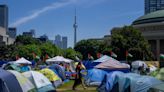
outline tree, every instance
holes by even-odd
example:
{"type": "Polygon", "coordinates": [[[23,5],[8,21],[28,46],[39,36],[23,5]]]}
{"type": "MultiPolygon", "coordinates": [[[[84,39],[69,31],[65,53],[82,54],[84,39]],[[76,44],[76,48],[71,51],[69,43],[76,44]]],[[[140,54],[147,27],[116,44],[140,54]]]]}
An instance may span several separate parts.
{"type": "Polygon", "coordinates": [[[133,56],[134,61],[135,59],[139,59],[143,60],[141,59],[151,60],[153,58],[152,53],[150,49],[150,45],[149,45],[147,40],[145,40],[143,36],[142,36],[140,31],[136,29],[131,26],[125,26],[125,27],[115,30],[113,30],[112,38],[112,42],[111,43],[114,53],[115,51],[118,56],[118,59],[121,60],[125,60],[126,56],[126,51],[127,51],[132,54],[133,54],[134,58],[133,56]]]}
{"type": "Polygon", "coordinates": [[[41,43],[38,39],[28,36],[27,36],[20,35],[16,37],[16,41],[14,42],[18,45],[22,45],[33,44],[41,44],[41,43]]]}
{"type": "Polygon", "coordinates": [[[104,46],[102,46],[103,42],[102,41],[90,40],[82,40],[78,42],[74,48],[75,50],[79,52],[83,55],[83,59],[86,60],[88,59],[88,54],[90,54],[92,56],[94,56],[92,57],[96,59],[97,57],[96,53],[97,55],[98,52],[101,53],[100,49],[101,50],[100,48],[104,46]]]}
{"type": "Polygon", "coordinates": [[[76,56],[80,59],[82,59],[82,55],[78,52],[77,53],[74,49],[70,48],[68,48],[64,50],[64,57],[71,59],[76,60],[76,56]]]}

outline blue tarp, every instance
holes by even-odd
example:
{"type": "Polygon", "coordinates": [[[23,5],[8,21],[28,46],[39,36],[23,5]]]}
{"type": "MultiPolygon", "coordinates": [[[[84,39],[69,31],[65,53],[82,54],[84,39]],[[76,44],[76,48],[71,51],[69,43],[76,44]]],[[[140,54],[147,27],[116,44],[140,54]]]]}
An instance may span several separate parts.
{"type": "Polygon", "coordinates": [[[101,83],[105,75],[106,73],[107,75],[107,72],[99,69],[91,69],[87,71],[87,75],[85,76],[84,81],[87,86],[99,86],[101,83]]]}
{"type": "Polygon", "coordinates": [[[11,73],[2,69],[0,69],[0,92],[23,92],[23,91],[18,81],[15,76],[11,73]]]}

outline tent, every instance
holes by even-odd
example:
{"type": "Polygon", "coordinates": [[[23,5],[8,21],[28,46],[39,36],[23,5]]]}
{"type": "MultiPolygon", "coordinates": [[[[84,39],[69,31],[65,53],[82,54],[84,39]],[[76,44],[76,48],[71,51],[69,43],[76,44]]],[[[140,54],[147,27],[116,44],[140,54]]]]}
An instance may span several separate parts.
{"type": "Polygon", "coordinates": [[[161,83],[162,82],[153,77],[147,76],[141,76],[134,73],[129,73],[124,76],[128,79],[130,80],[125,83],[130,86],[130,92],[146,92],[153,86],[161,83]]]}
{"type": "Polygon", "coordinates": [[[93,61],[94,62],[103,62],[111,59],[111,57],[106,55],[103,55],[102,57],[98,59],[93,61]]]}
{"type": "Polygon", "coordinates": [[[105,71],[116,71],[117,70],[118,71],[129,72],[129,65],[127,64],[120,63],[120,62],[112,58],[110,60],[103,62],[95,66],[95,68],[107,70],[105,71]]]}
{"type": "Polygon", "coordinates": [[[51,83],[44,75],[39,72],[35,71],[30,71],[22,73],[25,77],[29,79],[35,86],[38,92],[45,92],[53,90],[55,90],[55,89],[51,83]]]}
{"type": "Polygon", "coordinates": [[[0,91],[3,92],[22,92],[23,91],[18,81],[15,76],[11,73],[2,69],[0,69],[0,91]]]}
{"type": "Polygon", "coordinates": [[[105,75],[106,73],[107,75],[107,72],[99,69],[89,69],[87,72],[87,74],[84,78],[84,83],[88,86],[99,86],[101,83],[105,75]]]}
{"type": "Polygon", "coordinates": [[[57,87],[61,85],[62,84],[62,80],[60,79],[56,73],[51,70],[47,68],[43,69],[39,71],[44,75],[52,82],[53,82],[54,86],[57,87]]]}
{"type": "Polygon", "coordinates": [[[65,58],[62,56],[57,56],[46,60],[47,63],[59,63],[64,62],[65,63],[69,63],[73,62],[73,60],[65,58]]]}
{"type": "Polygon", "coordinates": [[[159,72],[155,77],[160,80],[164,81],[164,68],[161,68],[159,71],[159,72]]]}
{"type": "Polygon", "coordinates": [[[150,88],[148,92],[164,92],[164,83],[160,83],[162,84],[155,85],[150,88]]]}
{"type": "Polygon", "coordinates": [[[14,75],[15,75],[23,91],[23,92],[34,91],[35,91],[35,88],[33,84],[25,77],[20,73],[16,71],[12,70],[7,70],[10,72],[14,75]]]}
{"type": "Polygon", "coordinates": [[[23,58],[21,58],[14,62],[14,63],[19,64],[33,64],[31,62],[22,57],[23,58]]]}
{"type": "Polygon", "coordinates": [[[50,65],[48,68],[55,72],[63,81],[66,79],[65,71],[64,67],[61,66],[57,64],[52,64],[54,65],[50,65]]]}
{"type": "Polygon", "coordinates": [[[119,71],[114,71],[116,72],[113,72],[106,74],[101,84],[98,88],[98,92],[111,92],[109,91],[114,92],[125,92],[123,91],[119,91],[122,90],[120,86],[120,88],[118,87],[119,83],[120,83],[124,84],[125,80],[121,77],[125,74],[124,73],[119,71]]]}
{"type": "Polygon", "coordinates": [[[147,68],[147,64],[143,61],[137,60],[138,61],[133,61],[132,64],[132,68],[134,68],[138,69],[140,67],[144,65],[144,68],[147,68]]]}
{"type": "Polygon", "coordinates": [[[8,63],[4,65],[3,66],[2,68],[6,70],[14,70],[20,72],[21,72],[21,68],[16,64],[8,63]]]}

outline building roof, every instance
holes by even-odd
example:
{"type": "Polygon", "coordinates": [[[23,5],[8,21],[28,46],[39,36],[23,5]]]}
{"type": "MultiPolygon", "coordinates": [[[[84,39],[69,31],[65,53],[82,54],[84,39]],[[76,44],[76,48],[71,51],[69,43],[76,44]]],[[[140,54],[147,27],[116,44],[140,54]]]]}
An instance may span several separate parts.
{"type": "Polygon", "coordinates": [[[152,23],[159,22],[163,22],[164,20],[164,10],[159,10],[154,12],[153,12],[140,17],[133,22],[133,25],[141,24],[152,23]]]}

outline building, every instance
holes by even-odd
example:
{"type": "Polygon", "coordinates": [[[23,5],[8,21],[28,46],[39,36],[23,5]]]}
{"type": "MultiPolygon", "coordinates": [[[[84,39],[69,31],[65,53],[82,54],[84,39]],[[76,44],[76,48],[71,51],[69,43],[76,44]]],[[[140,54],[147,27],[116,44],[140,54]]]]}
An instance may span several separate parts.
{"type": "Polygon", "coordinates": [[[60,35],[56,35],[55,38],[54,44],[58,47],[62,48],[62,44],[61,37],[60,35]]]}
{"type": "Polygon", "coordinates": [[[67,38],[68,37],[64,36],[62,38],[62,47],[63,49],[67,49],[67,38]]]}
{"type": "Polygon", "coordinates": [[[15,40],[15,38],[11,38],[7,33],[8,33],[8,7],[5,5],[0,5],[0,45],[6,45],[13,44],[15,40]]]}
{"type": "Polygon", "coordinates": [[[10,28],[9,27],[7,34],[10,36],[8,37],[15,38],[16,38],[16,35],[17,29],[14,27],[10,28]]]}
{"type": "Polygon", "coordinates": [[[164,9],[164,0],[145,0],[145,14],[147,14],[155,11],[164,9]]]}
{"type": "Polygon", "coordinates": [[[38,38],[36,39],[38,39],[42,42],[46,42],[49,41],[48,36],[45,34],[43,35],[38,38]]]}
{"type": "Polygon", "coordinates": [[[155,56],[156,58],[157,56],[157,60],[160,60],[159,55],[162,53],[164,53],[164,21],[163,23],[164,19],[164,10],[158,10],[160,11],[153,12],[140,17],[137,19],[132,23],[133,27],[137,28],[138,29],[142,32],[142,34],[148,41],[151,46],[151,49],[155,56]]]}
{"type": "Polygon", "coordinates": [[[8,26],[8,9],[7,5],[0,5],[0,27],[7,29],[6,30],[7,32],[8,26]]]}
{"type": "Polygon", "coordinates": [[[61,37],[63,36],[57,35],[56,34],[54,44],[58,47],[63,49],[67,49],[67,37],[65,36],[61,37]]]}
{"type": "Polygon", "coordinates": [[[36,30],[32,29],[28,32],[23,32],[23,35],[26,36],[35,37],[35,31],[36,30]]]}

